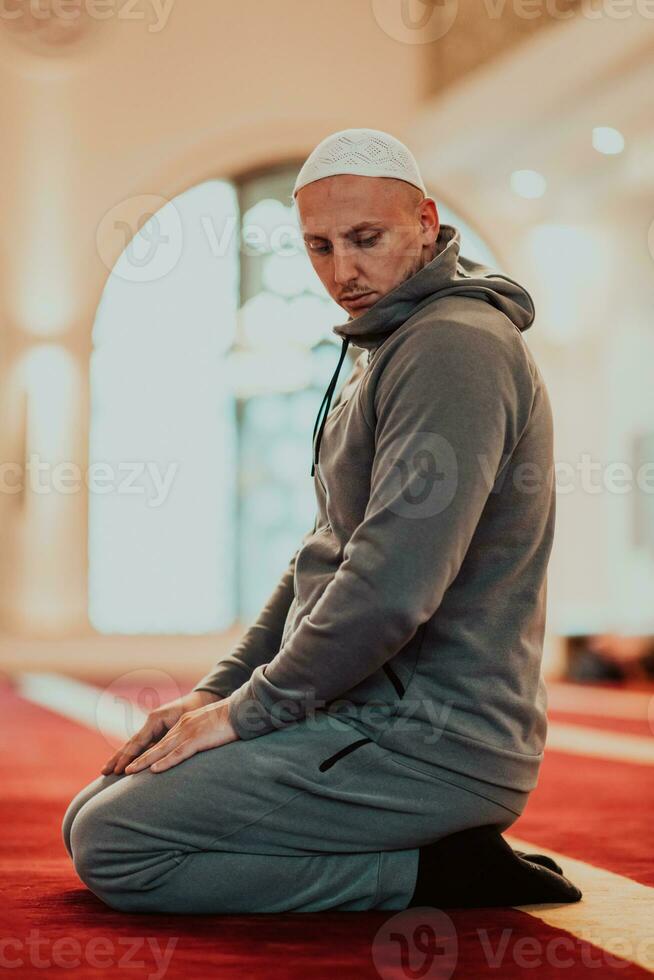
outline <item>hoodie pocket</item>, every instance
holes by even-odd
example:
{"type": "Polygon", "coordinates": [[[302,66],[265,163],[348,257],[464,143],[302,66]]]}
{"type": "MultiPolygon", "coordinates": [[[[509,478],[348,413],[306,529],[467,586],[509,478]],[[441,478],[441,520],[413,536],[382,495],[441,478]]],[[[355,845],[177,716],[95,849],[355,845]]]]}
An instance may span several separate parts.
{"type": "MultiPolygon", "coordinates": [[[[414,674],[418,659],[423,645],[427,622],[423,622],[402,652],[413,651],[412,663],[410,672],[409,683],[414,674]]],[[[395,670],[391,665],[388,660],[381,666],[388,679],[393,686],[399,700],[403,699],[406,693],[407,685],[400,678],[395,670]]]]}
{"type": "Polygon", "coordinates": [[[369,743],[373,740],[368,737],[362,737],[345,746],[322,761],[318,767],[321,772],[328,770],[333,766],[341,759],[365,744],[369,743]]]}
{"type": "Polygon", "coordinates": [[[387,661],[383,665],[383,669],[396,691],[400,699],[404,696],[405,688],[397,674],[387,661]]]}

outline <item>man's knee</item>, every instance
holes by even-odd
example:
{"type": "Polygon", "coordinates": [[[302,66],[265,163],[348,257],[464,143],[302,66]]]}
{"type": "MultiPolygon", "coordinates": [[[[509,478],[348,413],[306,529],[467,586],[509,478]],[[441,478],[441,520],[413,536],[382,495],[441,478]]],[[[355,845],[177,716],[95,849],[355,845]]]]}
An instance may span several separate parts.
{"type": "Polygon", "coordinates": [[[71,843],[72,826],[78,814],[84,805],[101,791],[120,779],[124,778],[124,774],[112,774],[99,776],[76,794],[69,804],[62,819],[61,830],[62,838],[69,857],[73,860],[73,853],[71,843]]]}
{"type": "Polygon", "coordinates": [[[71,834],[73,822],[79,811],[80,807],[77,803],[77,797],[70,802],[64,815],[61,826],[61,834],[64,845],[69,856],[72,860],[73,856],[71,845],[71,834]]]}
{"type": "Polygon", "coordinates": [[[99,897],[106,901],[105,891],[115,877],[117,869],[112,867],[110,842],[112,831],[107,819],[106,807],[104,801],[94,798],[86,802],[73,818],[70,828],[70,849],[75,869],[82,882],[99,897]]]}
{"type": "Polygon", "coordinates": [[[179,853],[144,839],[143,833],[131,829],[121,817],[115,800],[100,794],[90,800],[77,814],[72,823],[70,834],[70,843],[75,869],[82,882],[107,905],[117,910],[131,912],[162,912],[168,889],[167,879],[184,859],[179,853]]]}

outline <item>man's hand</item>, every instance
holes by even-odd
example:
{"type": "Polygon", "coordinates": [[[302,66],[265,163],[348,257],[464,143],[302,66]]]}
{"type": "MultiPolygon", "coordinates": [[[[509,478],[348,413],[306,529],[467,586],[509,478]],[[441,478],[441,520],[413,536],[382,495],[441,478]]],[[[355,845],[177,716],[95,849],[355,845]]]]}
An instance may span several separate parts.
{"type": "Polygon", "coordinates": [[[104,775],[121,773],[130,762],[140,755],[149,746],[163,737],[180,719],[186,713],[215,702],[223,700],[220,696],[207,691],[193,691],[186,695],[166,703],[149,713],[145,724],[106,762],[101,771],[104,775]]]}
{"type": "Polygon", "coordinates": [[[163,738],[155,745],[124,768],[126,774],[134,773],[148,767],[155,773],[171,768],[198,752],[217,747],[239,739],[228,718],[229,704],[229,697],[185,713],[163,738]]]}

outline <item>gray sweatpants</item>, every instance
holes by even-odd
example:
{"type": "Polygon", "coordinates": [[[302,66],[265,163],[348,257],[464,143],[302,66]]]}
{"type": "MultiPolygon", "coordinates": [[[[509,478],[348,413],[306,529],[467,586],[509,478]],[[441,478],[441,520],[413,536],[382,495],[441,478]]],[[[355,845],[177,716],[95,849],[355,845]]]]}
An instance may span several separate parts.
{"type": "Polygon", "coordinates": [[[193,913],[261,913],[406,909],[415,885],[420,845],[469,827],[492,823],[505,831],[523,811],[528,794],[502,788],[441,769],[426,774],[416,769],[411,759],[388,751],[339,718],[319,713],[257,738],[236,741],[197,754],[167,771],[99,776],[72,799],[61,826],[65,845],[83,882],[110,907],[130,912],[193,913]]]}

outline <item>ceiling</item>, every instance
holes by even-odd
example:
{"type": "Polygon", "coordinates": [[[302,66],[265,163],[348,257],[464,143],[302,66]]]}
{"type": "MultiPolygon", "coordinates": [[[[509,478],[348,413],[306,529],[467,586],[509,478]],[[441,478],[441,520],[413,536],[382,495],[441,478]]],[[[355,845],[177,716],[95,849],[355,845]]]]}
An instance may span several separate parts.
{"type": "Polygon", "coordinates": [[[562,21],[475,71],[425,102],[409,134],[424,176],[431,186],[442,188],[443,200],[457,208],[470,223],[492,228],[493,222],[510,220],[517,227],[540,221],[574,217],[580,220],[600,208],[645,208],[650,222],[654,216],[654,21],[643,18],[634,9],[630,17],[619,20],[578,15],[571,21],[562,21]],[[534,200],[521,199],[510,189],[509,176],[515,169],[534,169],[546,176],[548,187],[545,197],[534,200]],[[625,149],[620,155],[601,155],[591,145],[593,126],[613,126],[625,136],[625,149]]]}

